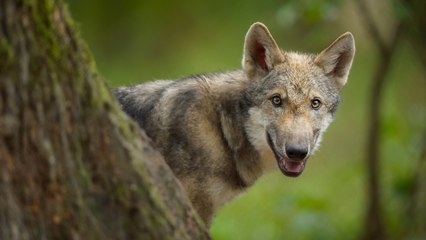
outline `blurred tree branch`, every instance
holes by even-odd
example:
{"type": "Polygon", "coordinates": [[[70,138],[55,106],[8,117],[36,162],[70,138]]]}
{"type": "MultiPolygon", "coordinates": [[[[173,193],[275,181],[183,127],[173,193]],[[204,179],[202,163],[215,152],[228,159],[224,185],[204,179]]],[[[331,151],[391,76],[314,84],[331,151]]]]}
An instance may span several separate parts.
{"type": "MultiPolygon", "coordinates": [[[[386,231],[383,224],[382,219],[379,188],[380,189],[379,161],[380,157],[379,153],[381,120],[381,103],[383,90],[385,89],[386,77],[393,57],[399,42],[402,37],[406,37],[414,48],[425,69],[426,69],[426,34],[423,28],[426,26],[426,15],[422,12],[426,7],[426,2],[419,0],[397,0],[393,2],[396,18],[393,35],[388,38],[382,38],[377,25],[373,19],[370,10],[365,0],[355,1],[363,18],[365,27],[368,31],[374,44],[379,52],[379,60],[373,80],[373,85],[370,97],[369,122],[370,123],[367,144],[367,155],[366,159],[368,175],[368,206],[365,219],[364,239],[386,239],[386,231]],[[391,39],[386,43],[385,39],[391,39]]],[[[424,167],[425,147],[423,147],[417,171],[413,173],[414,185],[413,191],[409,208],[409,212],[413,213],[414,206],[424,212],[425,208],[421,203],[425,193],[420,186],[424,167]]],[[[419,233],[422,219],[418,219],[411,231],[419,233]]],[[[410,234],[408,228],[406,234],[410,234]]]]}
{"type": "Polygon", "coordinates": [[[373,85],[370,94],[370,107],[368,116],[369,118],[369,124],[367,144],[367,152],[366,161],[368,177],[368,205],[365,217],[365,225],[363,239],[372,240],[386,239],[386,231],[383,224],[380,199],[380,188],[379,161],[380,157],[379,153],[381,120],[382,94],[385,87],[388,72],[395,52],[402,35],[403,29],[403,22],[399,19],[397,19],[392,36],[385,38],[391,40],[387,42],[381,37],[378,26],[374,21],[370,12],[369,8],[364,0],[355,1],[363,18],[365,27],[372,39],[373,43],[379,51],[379,61],[373,79],[373,85]]]}
{"type": "Polygon", "coordinates": [[[379,29],[378,27],[374,21],[371,13],[369,8],[367,4],[364,0],[357,0],[356,3],[359,10],[363,17],[364,23],[369,35],[370,35],[373,41],[373,42],[379,50],[380,54],[387,54],[389,50],[389,46],[388,48],[386,41],[381,37],[379,29]]]}

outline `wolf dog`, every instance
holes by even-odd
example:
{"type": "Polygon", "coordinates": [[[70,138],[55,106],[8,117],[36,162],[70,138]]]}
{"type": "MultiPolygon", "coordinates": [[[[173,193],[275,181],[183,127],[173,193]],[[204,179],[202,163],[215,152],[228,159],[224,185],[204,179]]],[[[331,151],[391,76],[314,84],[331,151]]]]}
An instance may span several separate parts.
{"type": "Polygon", "coordinates": [[[123,110],[143,128],[183,186],[191,202],[202,219],[209,226],[216,211],[224,204],[253,184],[261,175],[277,166],[285,176],[297,177],[304,171],[308,159],[318,147],[324,132],[333,119],[339,103],[341,89],[346,83],[355,53],[354,36],[348,32],[340,36],[329,46],[318,54],[306,54],[281,50],[265,25],[261,23],[254,23],[249,29],[245,37],[241,70],[195,75],[175,80],[159,80],[132,86],[119,87],[112,90],[123,110]]]}

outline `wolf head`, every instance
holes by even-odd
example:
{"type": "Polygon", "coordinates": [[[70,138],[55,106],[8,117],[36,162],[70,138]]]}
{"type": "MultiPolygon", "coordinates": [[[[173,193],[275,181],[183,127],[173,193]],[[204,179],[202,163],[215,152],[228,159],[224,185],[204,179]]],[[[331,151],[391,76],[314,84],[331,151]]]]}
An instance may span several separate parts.
{"type": "Polygon", "coordinates": [[[244,126],[252,144],[260,151],[272,151],[280,169],[286,176],[298,176],[303,172],[307,159],[318,148],[322,135],[332,120],[340,99],[339,92],[346,83],[353,59],[355,51],[354,39],[351,33],[346,33],[342,35],[318,55],[303,54],[281,51],[265,25],[261,23],[256,23],[251,26],[246,36],[242,63],[244,72],[250,81],[250,85],[245,94],[245,100],[250,103],[248,120],[244,126]]]}

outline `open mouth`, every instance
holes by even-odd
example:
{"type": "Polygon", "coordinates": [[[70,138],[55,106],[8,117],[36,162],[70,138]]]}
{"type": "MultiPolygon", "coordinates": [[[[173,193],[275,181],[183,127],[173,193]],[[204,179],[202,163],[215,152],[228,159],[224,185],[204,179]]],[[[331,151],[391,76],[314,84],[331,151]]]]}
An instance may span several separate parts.
{"type": "Polygon", "coordinates": [[[305,162],[307,161],[295,161],[285,158],[278,158],[276,155],[276,159],[278,163],[280,169],[284,175],[292,177],[296,177],[300,175],[303,171],[305,167],[305,162]]]}
{"type": "Polygon", "coordinates": [[[280,155],[276,150],[271,138],[269,134],[267,132],[267,139],[268,143],[274,154],[279,167],[282,173],[287,176],[292,177],[296,177],[300,175],[303,171],[305,167],[306,163],[306,159],[302,161],[297,161],[289,159],[286,157],[280,155]]]}

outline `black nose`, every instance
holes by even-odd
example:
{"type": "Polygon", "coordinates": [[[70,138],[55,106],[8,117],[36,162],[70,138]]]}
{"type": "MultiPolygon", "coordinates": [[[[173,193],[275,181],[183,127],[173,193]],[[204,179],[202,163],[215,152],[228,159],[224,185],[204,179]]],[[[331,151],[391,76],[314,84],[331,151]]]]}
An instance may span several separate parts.
{"type": "Polygon", "coordinates": [[[291,159],[291,160],[300,161],[305,159],[308,153],[308,149],[306,146],[302,145],[297,145],[289,144],[287,145],[286,146],[286,151],[287,157],[291,159]]]}

